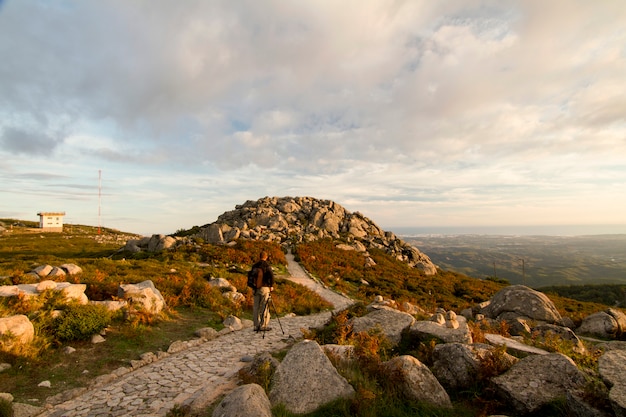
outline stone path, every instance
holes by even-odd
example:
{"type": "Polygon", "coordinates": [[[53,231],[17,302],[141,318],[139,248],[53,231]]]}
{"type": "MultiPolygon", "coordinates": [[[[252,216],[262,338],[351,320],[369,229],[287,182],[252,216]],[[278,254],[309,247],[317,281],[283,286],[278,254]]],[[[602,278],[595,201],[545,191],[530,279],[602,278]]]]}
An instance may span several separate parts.
{"type": "MultiPolygon", "coordinates": [[[[243,358],[253,356],[258,353],[283,349],[302,337],[301,329],[320,326],[331,317],[330,311],[308,316],[286,317],[280,319],[280,324],[273,318],[270,324],[273,330],[266,332],[264,337],[249,328],[227,334],[177,353],[168,355],[157,361],[127,373],[123,370],[110,382],[95,386],[78,396],[49,408],[38,414],[39,417],[91,417],[132,416],[136,417],[163,416],[174,407],[188,405],[197,411],[212,403],[217,397],[228,392],[236,387],[238,371],[244,366],[243,358]]],[[[324,288],[309,277],[288,253],[288,267],[292,280],[312,289],[327,299],[338,309],[345,308],[351,300],[324,288]]]]}

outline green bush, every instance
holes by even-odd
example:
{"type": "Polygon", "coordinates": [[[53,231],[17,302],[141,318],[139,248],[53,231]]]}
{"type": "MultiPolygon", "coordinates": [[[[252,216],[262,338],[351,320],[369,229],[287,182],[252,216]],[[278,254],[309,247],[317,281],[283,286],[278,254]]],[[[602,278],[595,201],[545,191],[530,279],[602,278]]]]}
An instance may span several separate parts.
{"type": "Polygon", "coordinates": [[[6,399],[0,399],[0,417],[13,417],[14,415],[13,406],[12,408],[12,403],[6,399]]]}
{"type": "Polygon", "coordinates": [[[60,316],[54,321],[54,332],[57,338],[62,341],[81,340],[87,340],[94,334],[98,333],[109,325],[111,318],[111,314],[104,306],[94,305],[90,305],[70,304],[65,308],[60,316]]]}

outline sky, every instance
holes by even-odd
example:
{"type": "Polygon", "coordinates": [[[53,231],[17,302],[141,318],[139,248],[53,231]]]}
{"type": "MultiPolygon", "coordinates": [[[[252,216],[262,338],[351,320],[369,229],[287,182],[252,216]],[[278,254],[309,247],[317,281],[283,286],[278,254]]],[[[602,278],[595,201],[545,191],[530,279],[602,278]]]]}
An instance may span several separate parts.
{"type": "Polygon", "coordinates": [[[276,1],[148,0],[0,0],[0,217],[38,221],[38,211],[65,211],[65,223],[95,225],[146,235],[168,233],[214,222],[219,215],[246,201],[269,196],[305,196],[334,201],[350,211],[359,211],[386,230],[402,227],[474,228],[588,225],[626,233],[626,9],[622,0],[439,1],[331,0],[276,1]]]}

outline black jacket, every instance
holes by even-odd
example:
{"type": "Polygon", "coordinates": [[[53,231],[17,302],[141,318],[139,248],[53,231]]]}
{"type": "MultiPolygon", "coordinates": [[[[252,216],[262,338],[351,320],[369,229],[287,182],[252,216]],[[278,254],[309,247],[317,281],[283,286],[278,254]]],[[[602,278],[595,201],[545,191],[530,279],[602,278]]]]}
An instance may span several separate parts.
{"type": "Polygon", "coordinates": [[[269,263],[265,260],[261,260],[253,265],[253,268],[261,268],[263,271],[263,286],[268,287],[274,287],[274,277],[272,269],[269,263]]]}

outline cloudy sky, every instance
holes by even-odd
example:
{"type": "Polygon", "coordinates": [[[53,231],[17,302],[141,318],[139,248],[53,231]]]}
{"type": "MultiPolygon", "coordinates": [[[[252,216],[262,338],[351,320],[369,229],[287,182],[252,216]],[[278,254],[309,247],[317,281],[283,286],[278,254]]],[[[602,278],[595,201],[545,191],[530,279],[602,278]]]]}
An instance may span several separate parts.
{"type": "Polygon", "coordinates": [[[0,218],[38,220],[37,211],[66,211],[68,223],[98,225],[143,234],[168,233],[215,221],[218,215],[244,202],[267,196],[308,196],[332,200],[352,211],[360,211],[388,231],[401,226],[422,227],[568,225],[625,225],[626,221],[626,11],[623,0],[480,1],[382,0],[240,1],[90,0],[82,1],[0,0],[0,218]]]}

